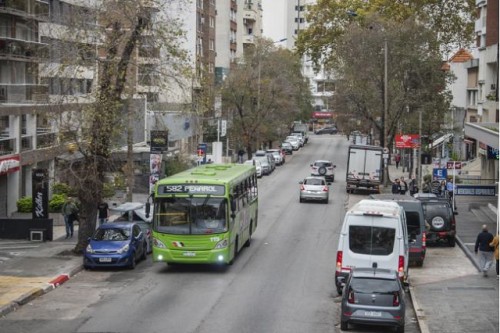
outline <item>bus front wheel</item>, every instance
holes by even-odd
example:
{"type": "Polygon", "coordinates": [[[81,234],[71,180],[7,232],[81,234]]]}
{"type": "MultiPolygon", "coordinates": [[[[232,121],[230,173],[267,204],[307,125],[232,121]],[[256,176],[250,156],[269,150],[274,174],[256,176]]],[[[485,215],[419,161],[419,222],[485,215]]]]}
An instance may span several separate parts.
{"type": "Polygon", "coordinates": [[[249,231],[249,235],[247,241],[245,243],[245,247],[249,247],[251,244],[251,240],[253,229],[253,222],[250,223],[249,231]]]}

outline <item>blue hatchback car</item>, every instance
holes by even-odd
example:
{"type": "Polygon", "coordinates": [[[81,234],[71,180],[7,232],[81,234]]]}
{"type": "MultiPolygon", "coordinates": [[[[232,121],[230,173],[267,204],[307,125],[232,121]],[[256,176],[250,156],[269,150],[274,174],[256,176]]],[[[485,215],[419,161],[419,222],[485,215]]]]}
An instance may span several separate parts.
{"type": "Polygon", "coordinates": [[[140,227],[137,223],[123,222],[104,223],[94,232],[93,236],[89,239],[89,243],[84,252],[83,265],[85,269],[89,269],[99,267],[127,267],[134,270],[137,260],[146,259],[147,247],[145,236],[140,227]]]}

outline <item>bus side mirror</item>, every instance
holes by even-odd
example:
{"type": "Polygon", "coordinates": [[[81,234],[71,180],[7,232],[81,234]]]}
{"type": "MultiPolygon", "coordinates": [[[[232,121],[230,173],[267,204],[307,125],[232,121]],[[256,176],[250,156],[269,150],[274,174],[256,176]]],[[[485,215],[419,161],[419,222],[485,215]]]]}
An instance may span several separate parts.
{"type": "Polygon", "coordinates": [[[233,215],[236,210],[236,200],[232,198],[230,199],[230,203],[231,213],[232,211],[233,215]]]}

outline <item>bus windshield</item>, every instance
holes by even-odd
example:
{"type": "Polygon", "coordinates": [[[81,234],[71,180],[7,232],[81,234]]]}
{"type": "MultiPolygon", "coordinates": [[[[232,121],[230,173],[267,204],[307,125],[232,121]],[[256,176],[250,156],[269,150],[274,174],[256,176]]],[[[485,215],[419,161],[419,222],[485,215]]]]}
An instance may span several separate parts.
{"type": "Polygon", "coordinates": [[[216,197],[181,197],[159,198],[155,202],[154,225],[155,230],[162,233],[173,234],[202,234],[225,233],[228,229],[226,215],[227,202],[225,198],[217,198],[216,197]]]}

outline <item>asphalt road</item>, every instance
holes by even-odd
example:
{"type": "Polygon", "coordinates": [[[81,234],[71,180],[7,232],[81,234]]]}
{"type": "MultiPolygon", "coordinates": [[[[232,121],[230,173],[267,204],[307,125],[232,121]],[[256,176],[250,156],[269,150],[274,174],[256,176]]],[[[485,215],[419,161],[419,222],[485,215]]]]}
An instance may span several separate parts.
{"type": "MultiPolygon", "coordinates": [[[[233,265],[228,267],[206,266],[167,266],[159,263],[153,264],[150,257],[144,262],[138,264],[135,270],[107,270],[83,271],[55,290],[36,299],[0,320],[0,332],[176,332],[180,333],[227,332],[294,333],[339,332],[339,300],[334,287],[334,266],[339,232],[344,213],[348,205],[344,179],[348,141],[343,136],[311,136],[309,144],[291,157],[271,175],[259,180],[259,223],[250,247],[243,250],[233,265]],[[298,203],[298,181],[309,174],[309,164],[317,159],[330,159],[337,165],[335,182],[331,186],[330,201],[327,205],[320,203],[298,203]]],[[[419,332],[411,302],[407,296],[406,332],[419,332]]],[[[387,332],[388,328],[360,326],[351,328],[352,332],[387,332]]]]}

